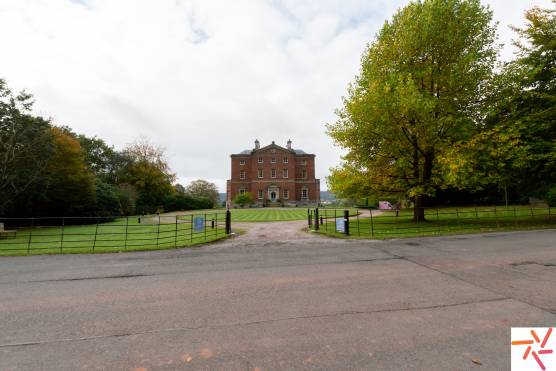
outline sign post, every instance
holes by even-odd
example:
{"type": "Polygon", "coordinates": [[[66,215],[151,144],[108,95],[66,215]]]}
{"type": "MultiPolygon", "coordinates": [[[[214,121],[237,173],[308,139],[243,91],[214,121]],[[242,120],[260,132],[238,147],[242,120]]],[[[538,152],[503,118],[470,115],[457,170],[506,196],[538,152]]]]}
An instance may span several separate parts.
{"type": "Polygon", "coordinates": [[[349,234],[349,210],[344,210],[344,233],[347,237],[349,234]]]}

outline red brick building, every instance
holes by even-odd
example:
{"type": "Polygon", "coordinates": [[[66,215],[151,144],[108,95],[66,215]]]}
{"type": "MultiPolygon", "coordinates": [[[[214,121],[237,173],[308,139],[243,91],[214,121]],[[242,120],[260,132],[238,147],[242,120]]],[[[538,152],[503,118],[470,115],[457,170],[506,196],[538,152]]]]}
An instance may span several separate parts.
{"type": "Polygon", "coordinates": [[[315,178],[315,155],[306,153],[302,150],[292,148],[290,139],[285,148],[273,143],[264,147],[260,147],[260,143],[256,139],[255,148],[231,155],[231,179],[227,181],[227,199],[228,205],[233,206],[233,198],[240,193],[251,192],[255,203],[261,206],[281,206],[314,205],[320,202],[320,180],[315,178]]]}

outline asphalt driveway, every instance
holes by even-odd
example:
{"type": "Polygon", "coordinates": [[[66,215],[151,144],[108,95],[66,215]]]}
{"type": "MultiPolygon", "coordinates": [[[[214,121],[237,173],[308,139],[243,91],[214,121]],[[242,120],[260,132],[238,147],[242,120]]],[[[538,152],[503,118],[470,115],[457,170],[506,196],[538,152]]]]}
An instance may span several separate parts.
{"type": "Polygon", "coordinates": [[[510,368],[510,326],[554,326],[556,322],[556,230],[381,241],[338,240],[299,232],[300,222],[258,224],[248,234],[204,247],[163,251],[112,254],[14,257],[0,259],[0,370],[76,370],[81,369],[134,370],[368,370],[386,369],[407,370],[500,370],[510,368]]]}

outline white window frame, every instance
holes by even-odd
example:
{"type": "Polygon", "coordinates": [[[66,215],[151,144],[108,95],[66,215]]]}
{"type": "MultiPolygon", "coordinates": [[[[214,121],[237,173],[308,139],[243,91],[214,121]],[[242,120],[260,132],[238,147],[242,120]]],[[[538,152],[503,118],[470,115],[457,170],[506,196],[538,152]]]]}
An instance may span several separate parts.
{"type": "Polygon", "coordinates": [[[301,193],[301,200],[308,200],[308,188],[302,188],[301,193]]]}
{"type": "Polygon", "coordinates": [[[289,191],[288,189],[284,189],[283,192],[283,198],[285,199],[289,199],[289,191]]]}
{"type": "Polygon", "coordinates": [[[258,163],[263,163],[263,157],[258,157],[258,163]]]}
{"type": "Polygon", "coordinates": [[[239,190],[239,194],[242,195],[247,191],[243,188],[240,188],[239,190]]]}
{"type": "Polygon", "coordinates": [[[264,191],[261,189],[259,189],[258,192],[258,199],[263,199],[264,197],[264,191]]]}
{"type": "Polygon", "coordinates": [[[277,174],[276,175],[276,170],[277,169],[273,168],[271,170],[271,178],[276,178],[277,174]]]}
{"type": "Polygon", "coordinates": [[[240,173],[240,180],[245,180],[246,178],[246,174],[244,170],[241,170],[240,173]]]}
{"type": "Polygon", "coordinates": [[[272,157],[271,159],[271,163],[276,163],[276,157],[272,157]]]}
{"type": "Polygon", "coordinates": [[[260,179],[264,177],[264,173],[262,168],[259,168],[258,171],[258,178],[260,179]]]}
{"type": "Polygon", "coordinates": [[[288,162],[289,164],[289,158],[288,157],[284,157],[283,159],[283,163],[287,164],[288,162]]]}
{"type": "Polygon", "coordinates": [[[243,159],[239,161],[240,166],[241,165],[245,165],[245,160],[243,159]]]}
{"type": "Polygon", "coordinates": [[[307,179],[307,172],[304,168],[302,171],[302,179],[307,179]]]}
{"type": "Polygon", "coordinates": [[[289,178],[289,171],[286,167],[284,170],[283,168],[283,178],[285,179],[289,178]]]}

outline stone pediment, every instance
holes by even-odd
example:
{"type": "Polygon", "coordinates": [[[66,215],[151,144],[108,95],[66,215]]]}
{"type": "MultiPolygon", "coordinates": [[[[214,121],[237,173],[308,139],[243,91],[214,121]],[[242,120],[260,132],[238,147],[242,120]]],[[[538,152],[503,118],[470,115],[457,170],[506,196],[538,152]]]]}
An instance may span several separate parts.
{"type": "Polygon", "coordinates": [[[254,149],[253,152],[254,153],[258,153],[267,151],[272,149],[279,150],[286,152],[294,152],[294,151],[278,145],[273,142],[271,144],[264,147],[262,147],[258,149],[254,149]]]}

